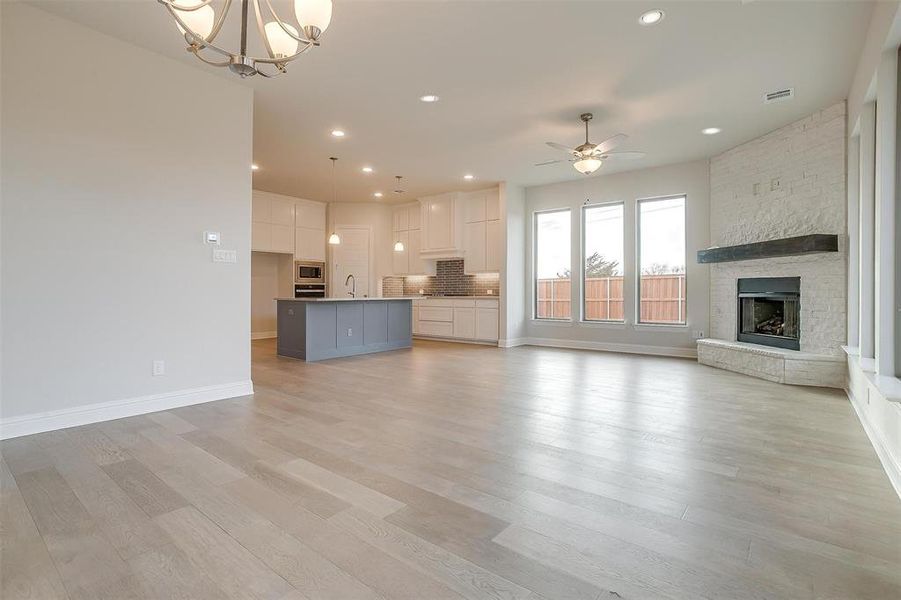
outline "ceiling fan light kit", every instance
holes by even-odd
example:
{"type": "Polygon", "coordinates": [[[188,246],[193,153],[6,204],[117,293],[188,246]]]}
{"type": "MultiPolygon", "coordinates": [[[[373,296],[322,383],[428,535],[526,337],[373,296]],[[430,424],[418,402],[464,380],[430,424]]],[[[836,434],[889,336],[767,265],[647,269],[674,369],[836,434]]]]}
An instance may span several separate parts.
{"type": "Polygon", "coordinates": [[[315,46],[319,46],[319,39],[330,23],[332,12],[332,0],[294,0],[294,10],[299,29],[281,19],[273,8],[270,0],[234,0],[240,3],[241,16],[239,45],[237,50],[229,50],[215,42],[231,7],[233,0],[222,0],[221,11],[217,14],[213,6],[213,0],[158,0],[170,13],[188,45],[186,49],[203,62],[216,67],[226,67],[243,78],[255,75],[271,77],[287,72],[286,64],[315,46]],[[262,57],[249,56],[247,52],[247,39],[252,5],[257,28],[268,56],[262,57]]]}
{"type": "MultiPolygon", "coordinates": [[[[643,152],[609,152],[615,147],[628,138],[625,134],[617,134],[597,144],[591,143],[588,137],[588,126],[593,117],[592,113],[584,113],[579,116],[585,127],[585,143],[573,148],[553,142],[546,142],[549,147],[566,152],[572,156],[566,162],[570,162],[577,171],[585,175],[591,175],[602,165],[604,160],[610,158],[639,159],[645,156],[643,152]]],[[[536,163],[535,167],[559,163],[565,161],[561,159],[536,163]]]]}

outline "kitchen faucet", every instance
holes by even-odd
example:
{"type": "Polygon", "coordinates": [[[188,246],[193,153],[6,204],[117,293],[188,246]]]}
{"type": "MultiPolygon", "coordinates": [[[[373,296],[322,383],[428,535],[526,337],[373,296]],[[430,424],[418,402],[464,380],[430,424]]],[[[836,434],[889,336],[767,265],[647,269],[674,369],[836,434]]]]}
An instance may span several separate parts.
{"type": "Polygon", "coordinates": [[[355,298],[355,279],[353,274],[349,274],[346,279],[344,285],[347,286],[349,281],[350,282],[352,283],[352,289],[350,292],[346,292],[353,298],[355,298]]]}

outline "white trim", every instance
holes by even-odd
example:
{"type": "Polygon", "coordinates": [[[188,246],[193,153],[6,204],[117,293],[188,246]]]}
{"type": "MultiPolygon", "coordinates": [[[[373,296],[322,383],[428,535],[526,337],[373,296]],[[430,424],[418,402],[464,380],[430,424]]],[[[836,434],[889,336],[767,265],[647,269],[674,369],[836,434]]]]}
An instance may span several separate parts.
{"type": "Polygon", "coordinates": [[[498,347],[503,348],[509,348],[521,346],[526,344],[527,338],[512,338],[510,339],[500,339],[498,342],[498,347]]]}
{"type": "Polygon", "coordinates": [[[251,340],[269,339],[277,337],[277,331],[266,331],[262,332],[251,333],[251,340]]]}
{"type": "Polygon", "coordinates": [[[218,400],[253,394],[253,385],[251,380],[179,390],[163,393],[107,402],[85,405],[77,407],[0,419],[0,439],[8,439],[38,433],[138,415],[218,400]]]}
{"type": "Polygon", "coordinates": [[[845,390],[850,402],[856,413],[883,467],[897,495],[901,498],[901,463],[894,460],[880,429],[873,426],[865,416],[866,413],[864,408],[858,404],[858,401],[852,392],[850,384],[847,384],[845,390]]]}
{"type": "Polygon", "coordinates": [[[527,337],[522,339],[525,345],[574,349],[592,350],[623,353],[659,356],[667,356],[685,358],[697,358],[697,352],[695,348],[670,347],[633,344],[626,344],[547,338],[527,337]]]}

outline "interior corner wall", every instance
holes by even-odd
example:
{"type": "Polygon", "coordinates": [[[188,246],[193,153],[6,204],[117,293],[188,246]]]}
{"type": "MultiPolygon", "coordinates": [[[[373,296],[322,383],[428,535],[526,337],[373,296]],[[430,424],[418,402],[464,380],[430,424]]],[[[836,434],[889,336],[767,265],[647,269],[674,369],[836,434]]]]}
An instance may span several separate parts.
{"type": "Polygon", "coordinates": [[[525,256],[524,252],[526,228],[525,209],[525,188],[503,181],[499,187],[501,210],[501,218],[504,224],[503,249],[504,260],[500,275],[500,296],[502,300],[502,309],[500,313],[500,328],[499,345],[503,347],[520,345],[523,341],[526,315],[525,314],[525,256]]]}
{"type": "Polygon", "coordinates": [[[525,315],[525,340],[530,344],[690,357],[696,356],[696,343],[693,331],[709,331],[709,270],[707,265],[696,263],[696,251],[709,247],[710,186],[708,160],[689,162],[612,174],[587,177],[574,181],[526,188],[525,243],[521,248],[526,258],[525,315]],[[571,263],[575,268],[581,262],[581,211],[587,197],[594,203],[624,201],[624,239],[625,252],[624,295],[627,308],[627,323],[585,323],[578,320],[578,304],[581,292],[581,281],[574,277],[572,290],[574,319],[570,321],[543,321],[532,318],[534,299],[532,268],[533,231],[532,220],[535,211],[568,208],[572,211],[572,234],[571,263]],[[686,237],[687,325],[681,326],[636,324],[630,313],[635,313],[637,236],[635,215],[637,199],[686,194],[686,237]]]}
{"type": "Polygon", "coordinates": [[[202,68],[185,65],[20,3],[4,3],[2,21],[2,233],[0,272],[2,279],[2,404],[0,408],[0,436],[7,437],[243,394],[253,390],[250,381],[250,228],[251,220],[252,90],[202,68]],[[236,251],[237,263],[213,263],[212,247],[202,243],[204,230],[220,231],[223,249],[236,251]],[[165,375],[152,376],[154,360],[165,360],[165,375]],[[75,68],[71,56],[90,56],[75,68]],[[41,44],[34,44],[35,31],[41,31],[41,44]]]}

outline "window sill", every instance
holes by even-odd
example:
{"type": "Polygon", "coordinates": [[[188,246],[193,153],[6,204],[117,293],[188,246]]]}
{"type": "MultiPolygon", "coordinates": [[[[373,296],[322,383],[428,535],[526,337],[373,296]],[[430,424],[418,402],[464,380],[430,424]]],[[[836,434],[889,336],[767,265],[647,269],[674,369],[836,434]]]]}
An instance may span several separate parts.
{"type": "Polygon", "coordinates": [[[547,325],[555,327],[572,327],[574,322],[570,319],[553,319],[537,318],[533,317],[529,319],[533,324],[540,325],[547,325]]]}
{"type": "Polygon", "coordinates": [[[683,330],[688,329],[688,324],[667,324],[659,323],[661,324],[647,323],[635,323],[633,326],[634,329],[641,330],[648,330],[671,329],[683,330]]]}
{"type": "Polygon", "coordinates": [[[627,329],[628,323],[620,321],[604,321],[582,320],[577,323],[581,326],[592,328],[619,329],[627,329]]]}

